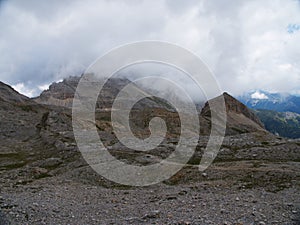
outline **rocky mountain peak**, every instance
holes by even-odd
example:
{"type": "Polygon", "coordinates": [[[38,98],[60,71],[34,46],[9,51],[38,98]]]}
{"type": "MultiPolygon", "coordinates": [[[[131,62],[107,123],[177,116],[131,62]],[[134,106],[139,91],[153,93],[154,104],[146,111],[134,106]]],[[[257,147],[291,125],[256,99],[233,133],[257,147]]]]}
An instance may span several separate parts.
{"type": "Polygon", "coordinates": [[[245,105],[239,101],[235,98],[230,95],[226,92],[224,92],[223,95],[225,102],[227,112],[233,112],[238,114],[242,114],[246,117],[252,120],[256,123],[263,128],[264,128],[264,126],[260,120],[255,114],[252,110],[251,110],[245,105]]]}
{"type": "Polygon", "coordinates": [[[209,105],[210,104],[218,103],[221,99],[219,98],[223,97],[225,101],[225,104],[227,116],[227,126],[226,135],[232,135],[240,133],[246,133],[258,131],[265,131],[264,126],[260,120],[255,114],[254,112],[249,109],[242,103],[236,99],[226,92],[225,92],[220,96],[215,98],[210,100],[211,101],[206,102],[201,112],[202,122],[202,129],[205,133],[209,133],[210,129],[210,125],[211,121],[210,122],[211,113],[209,105]],[[206,122],[203,122],[203,118],[204,120],[206,122]]]}
{"type": "Polygon", "coordinates": [[[37,103],[49,105],[54,105],[67,107],[71,107],[75,91],[77,86],[80,79],[80,77],[72,76],[69,77],[60,82],[55,82],[50,85],[48,89],[43,91],[38,97],[34,98],[34,99],[37,103]]]}

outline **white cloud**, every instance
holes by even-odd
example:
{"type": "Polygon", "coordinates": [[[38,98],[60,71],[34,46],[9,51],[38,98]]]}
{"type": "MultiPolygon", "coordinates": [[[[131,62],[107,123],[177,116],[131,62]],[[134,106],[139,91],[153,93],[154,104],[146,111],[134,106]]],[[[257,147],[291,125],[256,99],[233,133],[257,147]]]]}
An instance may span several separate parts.
{"type": "Polygon", "coordinates": [[[39,85],[38,88],[40,91],[43,91],[48,89],[49,85],[50,84],[47,84],[43,85],[39,85]]]}
{"type": "Polygon", "coordinates": [[[37,95],[36,90],[34,89],[30,89],[25,86],[24,83],[19,83],[15,85],[12,85],[12,88],[16,90],[18,92],[28,97],[33,97],[37,95]]]}
{"type": "Polygon", "coordinates": [[[34,89],[39,93],[39,86],[49,83],[67,76],[80,73],[97,58],[112,48],[125,43],[148,39],[152,39],[173,42],[189,49],[201,57],[215,74],[223,89],[232,93],[236,94],[253,89],[264,89],[269,91],[292,92],[298,92],[300,85],[300,51],[298,26],[300,22],[300,1],[288,0],[219,1],[215,0],[207,1],[203,0],[183,1],[174,0],[156,1],[105,1],[91,0],[83,1],[27,1],[14,0],[1,2],[0,7],[0,80],[15,85],[21,83],[29,90],[34,89]]]}
{"type": "Polygon", "coordinates": [[[251,94],[251,98],[254,99],[268,99],[268,95],[267,97],[264,93],[260,93],[259,91],[254,92],[256,93],[251,94]]]}
{"type": "Polygon", "coordinates": [[[280,70],[287,71],[291,70],[293,66],[291,64],[287,63],[286,64],[282,64],[278,65],[278,67],[280,70]]]}

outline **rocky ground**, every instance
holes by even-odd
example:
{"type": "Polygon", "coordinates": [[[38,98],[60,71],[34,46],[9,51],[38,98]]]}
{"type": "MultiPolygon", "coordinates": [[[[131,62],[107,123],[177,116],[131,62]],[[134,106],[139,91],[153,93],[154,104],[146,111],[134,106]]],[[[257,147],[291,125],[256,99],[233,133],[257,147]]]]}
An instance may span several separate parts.
{"type": "Polygon", "coordinates": [[[189,175],[180,178],[176,177],[166,182],[147,187],[130,187],[114,185],[110,186],[103,185],[101,178],[96,176],[99,181],[93,184],[84,174],[90,169],[84,167],[79,171],[70,171],[63,176],[57,176],[36,180],[26,184],[18,181],[10,186],[2,183],[0,201],[0,207],[8,222],[3,224],[143,224],[262,224],[300,224],[300,206],[299,177],[295,176],[283,182],[277,178],[284,179],[284,174],[299,173],[299,163],[273,164],[266,163],[257,167],[256,162],[242,161],[233,163],[216,163],[204,173],[200,173],[193,167],[185,169],[184,173],[189,175]],[[195,177],[191,179],[193,172],[195,177]],[[273,176],[274,180],[268,180],[273,176]]]}
{"type": "Polygon", "coordinates": [[[1,171],[0,200],[0,205],[2,212],[2,224],[223,224],[300,224],[300,178],[299,147],[300,141],[294,140],[276,139],[264,137],[263,141],[257,140],[256,134],[252,134],[255,138],[251,140],[251,134],[234,135],[226,138],[220,152],[213,164],[205,172],[199,172],[197,165],[197,154],[201,154],[201,147],[206,141],[200,142],[197,153],[187,166],[168,180],[158,184],[146,187],[130,187],[117,184],[106,180],[91,170],[83,161],[71,163],[68,168],[59,166],[58,159],[53,158],[49,159],[39,166],[33,165],[10,170],[1,171]],[[56,169],[50,170],[47,162],[56,165],[56,169]],[[43,177],[35,177],[36,173],[45,173],[43,177]],[[32,171],[38,168],[41,171],[32,171]],[[281,150],[283,154],[278,155],[281,150]]]}

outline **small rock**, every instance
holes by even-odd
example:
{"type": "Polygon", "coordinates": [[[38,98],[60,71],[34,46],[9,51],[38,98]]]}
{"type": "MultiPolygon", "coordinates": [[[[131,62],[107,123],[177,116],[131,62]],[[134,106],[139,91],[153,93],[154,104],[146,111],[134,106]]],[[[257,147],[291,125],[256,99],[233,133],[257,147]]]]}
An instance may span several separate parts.
{"type": "Polygon", "coordinates": [[[266,223],[262,221],[261,222],[260,220],[259,225],[266,225],[266,223]]]}
{"type": "Polygon", "coordinates": [[[240,198],[238,197],[237,196],[235,200],[237,201],[240,201],[240,198]]]}
{"type": "Polygon", "coordinates": [[[57,209],[55,209],[51,210],[55,213],[59,213],[61,211],[57,209]]]}
{"type": "Polygon", "coordinates": [[[187,191],[183,190],[178,193],[179,195],[183,195],[187,194],[187,191]]]}
{"type": "Polygon", "coordinates": [[[167,195],[166,200],[176,200],[178,198],[175,196],[168,196],[167,195]]]}
{"type": "Polygon", "coordinates": [[[203,178],[204,177],[207,177],[208,176],[207,173],[202,173],[203,178]]]}
{"type": "Polygon", "coordinates": [[[35,167],[34,169],[33,167],[33,177],[36,178],[41,178],[47,176],[47,175],[49,171],[47,169],[39,167],[35,167]]]}
{"type": "Polygon", "coordinates": [[[56,167],[63,163],[62,159],[58,158],[49,158],[45,160],[44,160],[42,165],[41,167],[45,168],[52,167],[56,167]]]}
{"type": "Polygon", "coordinates": [[[160,211],[159,210],[155,210],[151,212],[152,213],[147,214],[146,213],[143,217],[143,219],[152,219],[159,218],[160,214],[160,211]]]}

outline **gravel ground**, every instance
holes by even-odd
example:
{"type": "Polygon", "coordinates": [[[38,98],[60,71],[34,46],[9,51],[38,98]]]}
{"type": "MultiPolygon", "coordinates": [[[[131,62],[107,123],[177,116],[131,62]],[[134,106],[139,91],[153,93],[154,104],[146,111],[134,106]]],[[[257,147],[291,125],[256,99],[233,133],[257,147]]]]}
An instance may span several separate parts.
{"type": "Polygon", "coordinates": [[[300,192],[299,186],[294,185],[279,191],[271,192],[262,187],[245,188],[223,179],[209,181],[193,182],[186,184],[168,185],[163,183],[143,188],[123,187],[106,188],[102,186],[82,183],[72,179],[68,180],[65,176],[60,176],[37,180],[25,185],[17,185],[13,188],[4,187],[1,192],[0,200],[1,204],[1,209],[10,223],[4,221],[2,216],[1,224],[237,224],[287,224],[300,224],[300,192]]]}

